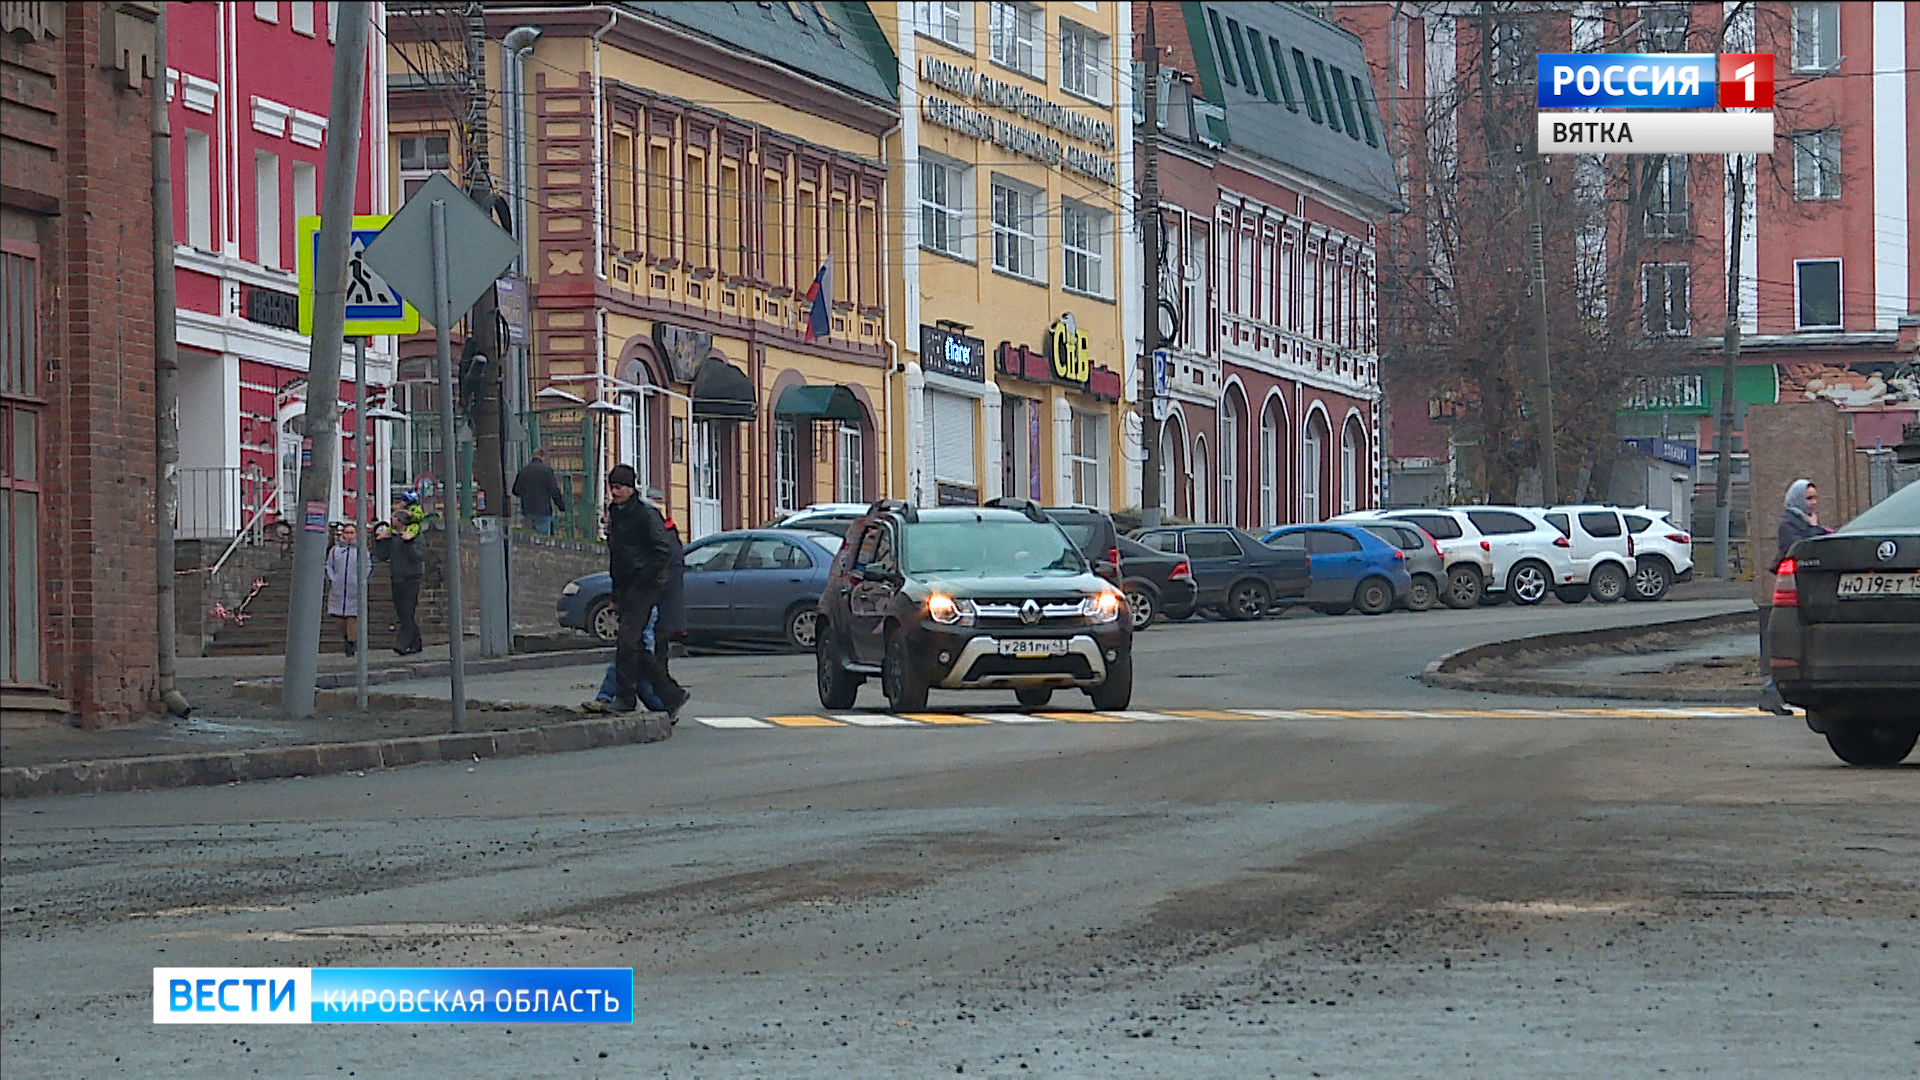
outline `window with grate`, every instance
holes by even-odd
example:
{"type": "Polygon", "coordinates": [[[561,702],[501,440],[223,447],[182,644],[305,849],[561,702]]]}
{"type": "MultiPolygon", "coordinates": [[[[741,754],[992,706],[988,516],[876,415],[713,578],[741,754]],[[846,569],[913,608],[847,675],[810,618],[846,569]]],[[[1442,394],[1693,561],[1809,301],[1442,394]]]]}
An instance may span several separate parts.
{"type": "Polygon", "coordinates": [[[1061,214],[1061,235],[1064,285],[1068,289],[1095,296],[1105,296],[1107,287],[1105,268],[1106,233],[1110,215],[1082,203],[1063,198],[1061,214]]]}

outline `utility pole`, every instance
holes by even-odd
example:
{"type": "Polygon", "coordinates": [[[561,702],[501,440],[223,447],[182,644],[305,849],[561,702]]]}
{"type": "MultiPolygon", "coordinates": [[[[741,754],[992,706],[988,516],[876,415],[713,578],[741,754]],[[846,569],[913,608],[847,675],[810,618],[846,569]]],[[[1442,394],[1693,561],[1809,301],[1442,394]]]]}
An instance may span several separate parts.
{"type": "Polygon", "coordinates": [[[1536,155],[1529,168],[1529,194],[1532,218],[1530,233],[1532,286],[1537,302],[1536,325],[1537,350],[1536,363],[1537,396],[1536,401],[1542,505],[1552,506],[1558,502],[1556,450],[1556,429],[1554,420],[1542,215],[1542,195],[1544,162],[1536,155]]]}
{"type": "Polygon", "coordinates": [[[283,713],[293,719],[313,716],[315,676],[320,638],[330,495],[334,464],[346,294],[346,264],[361,134],[370,8],[366,0],[345,0],[340,4],[332,82],[320,230],[315,261],[313,334],[310,343],[307,405],[301,433],[312,458],[300,469],[299,506],[285,509],[298,516],[293,578],[289,607],[283,676],[283,713]]]}
{"type": "Polygon", "coordinates": [[[1161,463],[1160,459],[1161,425],[1158,420],[1154,355],[1161,346],[1159,321],[1162,255],[1158,183],[1159,132],[1158,127],[1158,56],[1153,3],[1147,0],[1144,39],[1143,95],[1145,114],[1142,148],[1143,166],[1139,202],[1144,261],[1143,352],[1140,367],[1141,432],[1143,445],[1141,510],[1143,527],[1153,527],[1162,523],[1161,463]]]}
{"type": "MultiPolygon", "coordinates": [[[[483,656],[507,656],[512,644],[506,531],[512,517],[505,473],[501,371],[502,343],[500,339],[497,288],[488,288],[470,310],[460,383],[474,439],[473,482],[479,494],[474,514],[478,545],[480,648],[483,656]]],[[[487,44],[484,4],[470,0],[465,15],[467,113],[464,123],[465,189],[478,205],[497,215],[504,204],[493,189],[487,153],[489,134],[485,56],[487,44]]],[[[516,104],[507,100],[503,108],[512,109],[516,104]]]]}
{"type": "Polygon", "coordinates": [[[1716,469],[1713,572],[1715,578],[1724,580],[1730,577],[1732,440],[1735,412],[1735,376],[1741,344],[1740,303],[1739,297],[1745,206],[1747,191],[1743,155],[1728,155],[1731,212],[1726,270],[1726,292],[1720,401],[1716,419],[1716,469]]]}
{"type": "MultiPolygon", "coordinates": [[[[184,718],[191,709],[176,687],[176,543],[174,517],[177,509],[179,444],[177,396],[177,356],[171,179],[170,126],[163,73],[148,83],[151,99],[151,179],[153,214],[156,453],[157,465],[155,540],[157,596],[157,694],[171,715],[184,718]]],[[[167,10],[160,5],[155,25],[155,72],[166,72],[167,10]]]]}

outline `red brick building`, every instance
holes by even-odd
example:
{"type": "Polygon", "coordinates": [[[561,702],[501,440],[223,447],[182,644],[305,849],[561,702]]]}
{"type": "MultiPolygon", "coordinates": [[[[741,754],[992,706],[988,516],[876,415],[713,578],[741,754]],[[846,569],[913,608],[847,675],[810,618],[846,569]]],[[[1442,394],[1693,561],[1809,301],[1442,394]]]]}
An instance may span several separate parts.
{"type": "Polygon", "coordinates": [[[87,726],[123,721],[147,710],[156,674],[155,434],[150,112],[154,78],[155,3],[42,3],[0,4],[0,251],[0,689],[7,712],[65,713],[87,726]]]}

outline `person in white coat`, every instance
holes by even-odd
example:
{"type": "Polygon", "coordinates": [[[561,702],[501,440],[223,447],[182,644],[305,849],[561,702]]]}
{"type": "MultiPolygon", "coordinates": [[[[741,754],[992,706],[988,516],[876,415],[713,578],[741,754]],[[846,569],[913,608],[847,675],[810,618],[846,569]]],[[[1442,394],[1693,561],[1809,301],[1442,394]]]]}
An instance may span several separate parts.
{"type": "Polygon", "coordinates": [[[335,545],[329,552],[325,564],[325,574],[328,591],[327,614],[335,618],[345,634],[347,656],[355,655],[358,640],[357,631],[361,577],[356,547],[357,526],[347,522],[339,528],[335,545]]]}

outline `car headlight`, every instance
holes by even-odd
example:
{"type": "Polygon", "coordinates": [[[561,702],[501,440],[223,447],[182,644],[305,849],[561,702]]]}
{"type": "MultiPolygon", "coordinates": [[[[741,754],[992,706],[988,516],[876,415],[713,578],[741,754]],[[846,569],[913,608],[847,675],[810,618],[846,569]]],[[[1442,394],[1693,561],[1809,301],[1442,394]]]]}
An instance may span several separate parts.
{"type": "Polygon", "coordinates": [[[581,590],[579,583],[576,581],[566,584],[561,591],[561,596],[570,596],[578,594],[581,590]]]}
{"type": "Polygon", "coordinates": [[[927,604],[928,615],[936,622],[945,625],[973,625],[977,614],[974,602],[966,598],[955,598],[943,593],[933,593],[928,597],[927,604]]]}
{"type": "Polygon", "coordinates": [[[1118,620],[1125,607],[1124,598],[1118,591],[1106,590],[1082,600],[1081,613],[1095,623],[1110,623],[1118,620]]]}

